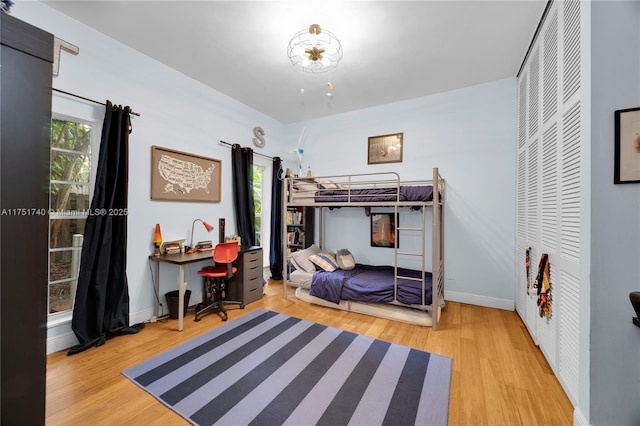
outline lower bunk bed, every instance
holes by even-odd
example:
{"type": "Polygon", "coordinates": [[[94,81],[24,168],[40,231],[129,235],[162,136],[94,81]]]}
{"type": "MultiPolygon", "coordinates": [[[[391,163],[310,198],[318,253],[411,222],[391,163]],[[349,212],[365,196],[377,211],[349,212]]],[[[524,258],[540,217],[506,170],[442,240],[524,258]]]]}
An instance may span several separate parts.
{"type": "Polygon", "coordinates": [[[357,264],[353,270],[318,271],[311,273],[300,270],[291,271],[287,285],[296,286],[295,295],[299,300],[319,305],[352,312],[429,327],[434,327],[434,317],[439,319],[444,300],[440,299],[434,316],[432,301],[432,274],[425,272],[423,293],[420,271],[398,268],[397,288],[394,283],[395,268],[391,266],[377,266],[357,264]]]}

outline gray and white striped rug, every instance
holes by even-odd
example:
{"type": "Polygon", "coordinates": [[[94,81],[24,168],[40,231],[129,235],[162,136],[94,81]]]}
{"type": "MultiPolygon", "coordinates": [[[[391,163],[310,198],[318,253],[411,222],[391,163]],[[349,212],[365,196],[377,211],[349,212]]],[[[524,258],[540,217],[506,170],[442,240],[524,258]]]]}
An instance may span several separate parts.
{"type": "Polygon", "coordinates": [[[200,425],[305,425],[312,424],[335,425],[374,425],[378,424],[401,425],[447,425],[452,359],[421,351],[265,310],[258,309],[124,371],[124,375],[193,424],[200,425]]]}

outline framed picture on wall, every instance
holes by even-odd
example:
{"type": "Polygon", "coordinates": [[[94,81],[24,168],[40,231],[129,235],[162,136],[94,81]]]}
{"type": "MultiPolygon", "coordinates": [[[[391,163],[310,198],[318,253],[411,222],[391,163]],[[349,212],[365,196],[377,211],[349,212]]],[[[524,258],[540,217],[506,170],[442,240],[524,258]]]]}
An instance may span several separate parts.
{"type": "Polygon", "coordinates": [[[398,218],[392,213],[370,213],[371,225],[371,238],[370,242],[372,247],[389,247],[394,248],[400,243],[396,239],[396,226],[398,226],[398,218]]]}
{"type": "Polygon", "coordinates": [[[157,146],[152,146],[151,159],[151,200],[206,202],[221,202],[221,161],[216,159],[187,153],[157,146]]]}
{"type": "Polygon", "coordinates": [[[403,158],[403,133],[395,133],[386,135],[374,136],[368,138],[368,164],[392,163],[397,162],[402,162],[403,158]]]}
{"type": "Polygon", "coordinates": [[[615,111],[615,133],[614,184],[629,183],[636,183],[640,182],[640,107],[636,108],[626,109],[615,111]]]}

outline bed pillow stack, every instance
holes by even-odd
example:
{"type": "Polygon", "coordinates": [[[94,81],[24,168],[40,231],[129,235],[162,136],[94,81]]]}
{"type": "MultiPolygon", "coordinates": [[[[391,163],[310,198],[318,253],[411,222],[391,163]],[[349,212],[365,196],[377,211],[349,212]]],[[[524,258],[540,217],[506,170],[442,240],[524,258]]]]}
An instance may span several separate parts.
{"type": "Polygon", "coordinates": [[[350,270],[355,268],[355,261],[353,255],[346,249],[341,249],[335,254],[323,251],[314,244],[308,248],[303,250],[299,250],[291,253],[291,262],[296,269],[309,273],[313,273],[317,270],[332,272],[337,269],[350,270]]]}
{"type": "Polygon", "coordinates": [[[336,258],[336,262],[339,268],[345,270],[350,270],[355,268],[355,261],[353,255],[346,249],[341,249],[337,251],[336,258]]]}
{"type": "Polygon", "coordinates": [[[299,250],[291,253],[291,258],[293,265],[296,269],[311,273],[315,272],[316,269],[314,264],[309,259],[309,257],[320,252],[321,251],[316,245],[312,245],[308,248],[303,250],[299,250]]]}

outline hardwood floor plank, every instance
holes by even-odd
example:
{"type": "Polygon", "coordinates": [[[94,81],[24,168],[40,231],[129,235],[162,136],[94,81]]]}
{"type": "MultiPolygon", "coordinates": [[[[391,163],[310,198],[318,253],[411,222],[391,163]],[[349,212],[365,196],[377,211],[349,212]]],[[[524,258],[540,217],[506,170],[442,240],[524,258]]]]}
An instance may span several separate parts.
{"type": "MultiPolygon", "coordinates": [[[[229,321],[258,308],[263,308],[315,322],[453,358],[450,398],[449,425],[545,425],[573,425],[573,408],[541,352],[534,344],[518,315],[513,312],[451,302],[447,303],[437,330],[323,307],[298,301],[290,289],[288,298],[282,298],[282,282],[269,281],[262,299],[246,306],[245,310],[229,307],[229,321]]],[[[139,334],[120,336],[107,341],[105,345],[68,357],[65,350],[49,355],[47,369],[47,425],[187,425],[186,421],[123,376],[122,371],[144,360],[223,324],[216,314],[204,316],[200,322],[194,322],[192,310],[185,318],[184,330],[177,333],[175,320],[166,320],[148,324],[139,334]]]]}

